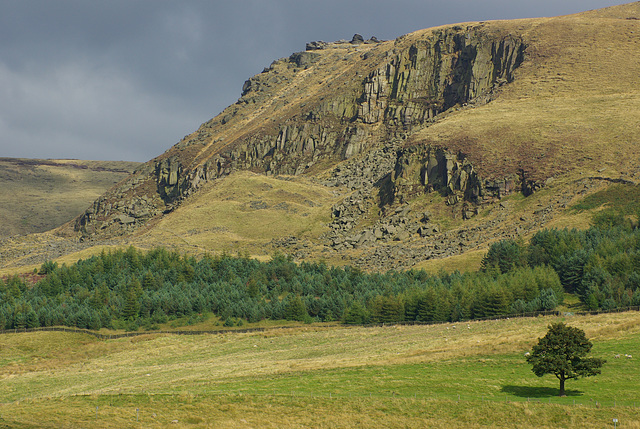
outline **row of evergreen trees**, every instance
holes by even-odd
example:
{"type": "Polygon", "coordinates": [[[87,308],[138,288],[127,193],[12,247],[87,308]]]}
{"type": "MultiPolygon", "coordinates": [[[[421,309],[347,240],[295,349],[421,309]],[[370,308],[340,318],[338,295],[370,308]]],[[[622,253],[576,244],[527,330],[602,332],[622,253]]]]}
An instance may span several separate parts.
{"type": "Polygon", "coordinates": [[[196,259],[160,248],[145,253],[132,248],[103,253],[69,266],[46,262],[39,271],[46,277],[30,286],[18,276],[0,280],[0,329],[62,325],[93,329],[105,327],[151,327],[182,316],[195,320],[211,312],[225,320],[233,318],[255,322],[263,319],[313,321],[342,321],[348,323],[364,323],[414,321],[455,321],[553,309],[562,301],[565,292],[577,294],[587,307],[593,310],[640,305],[640,230],[622,219],[606,219],[588,230],[544,230],[537,233],[528,244],[513,240],[501,241],[491,246],[478,272],[431,275],[418,270],[365,273],[350,267],[329,267],[322,263],[296,263],[282,255],[276,255],[268,262],[261,262],[247,257],[226,255],[196,259]]]}
{"type": "Polygon", "coordinates": [[[566,292],[576,294],[589,310],[603,310],[640,305],[640,228],[628,219],[610,212],[605,212],[595,218],[593,227],[587,230],[543,230],[534,235],[529,244],[513,240],[506,240],[493,245],[483,260],[483,268],[485,272],[494,271],[505,273],[538,267],[551,267],[557,273],[566,292]]]}
{"type": "Polygon", "coordinates": [[[486,272],[430,275],[423,271],[368,273],[349,267],[329,267],[322,263],[295,263],[285,256],[276,255],[267,263],[240,256],[206,256],[198,260],[162,248],[144,252],[131,248],[103,253],[69,266],[46,262],[39,271],[46,276],[31,287],[16,276],[0,282],[0,327],[13,328],[64,325],[85,328],[154,326],[179,317],[198,317],[203,314],[214,313],[223,319],[236,318],[254,322],[264,319],[312,321],[330,321],[339,320],[350,323],[413,321],[455,321],[496,316],[510,313],[553,309],[562,300],[563,292],[559,277],[552,268],[542,267],[515,269],[506,273],[486,272]]]}

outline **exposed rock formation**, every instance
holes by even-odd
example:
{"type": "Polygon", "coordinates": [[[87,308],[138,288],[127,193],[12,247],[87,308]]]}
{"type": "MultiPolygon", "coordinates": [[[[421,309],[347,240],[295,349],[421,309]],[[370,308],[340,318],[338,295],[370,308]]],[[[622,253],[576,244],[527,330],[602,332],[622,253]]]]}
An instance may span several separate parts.
{"type": "MultiPolygon", "coordinates": [[[[461,107],[468,103],[485,103],[491,99],[493,89],[513,79],[513,71],[522,62],[525,46],[521,39],[512,35],[490,34],[480,26],[442,28],[415,40],[404,37],[392,42],[383,43],[373,38],[366,41],[357,35],[348,43],[314,42],[306,46],[308,50],[274,62],[270,67],[245,82],[238,102],[185,138],[166,153],[139,170],[135,177],[98,201],[77,221],[75,229],[85,236],[116,236],[127,232],[163,212],[171,211],[181,200],[195,192],[203,183],[242,169],[269,174],[296,175],[319,172],[351,158],[364,160],[355,172],[359,179],[347,183],[354,188],[372,184],[391,172],[388,168],[395,162],[393,177],[395,198],[405,201],[418,191],[444,188],[471,201],[476,201],[489,186],[481,184],[472,166],[462,159],[431,148],[406,149],[394,160],[390,148],[398,146],[410,132],[429,125],[439,115],[455,106],[461,107]],[[381,164],[366,153],[385,153],[381,164]],[[338,68],[339,62],[348,58],[348,68],[338,68]],[[298,87],[308,89],[300,99],[298,87]],[[320,80],[316,88],[308,81],[320,80]],[[343,44],[346,49],[329,49],[343,44]]],[[[340,182],[340,165],[333,174],[334,184],[340,182]]]]}
{"type": "Polygon", "coordinates": [[[379,40],[374,36],[367,40],[364,40],[363,36],[357,33],[351,38],[353,39],[349,42],[346,40],[341,40],[334,42],[314,41],[306,44],[306,51],[310,51],[326,49],[335,48],[346,48],[350,45],[367,44],[374,44],[384,42],[379,40]]]}
{"type": "Polygon", "coordinates": [[[464,32],[449,29],[434,32],[433,36],[416,42],[374,71],[366,78],[363,95],[359,104],[358,117],[365,123],[375,123],[381,121],[400,126],[406,129],[433,119],[438,114],[454,106],[470,102],[487,102],[492,88],[513,80],[513,71],[523,62],[525,45],[522,40],[510,36],[496,40],[475,29],[464,32]]]}
{"type": "Polygon", "coordinates": [[[504,196],[520,190],[530,189],[530,193],[539,188],[539,184],[528,180],[522,175],[501,179],[483,180],[463,153],[453,154],[441,148],[436,148],[429,146],[413,146],[398,151],[397,161],[391,179],[393,190],[391,201],[406,202],[423,193],[437,191],[448,197],[448,203],[452,205],[462,201],[468,201],[476,204],[504,196]]]}

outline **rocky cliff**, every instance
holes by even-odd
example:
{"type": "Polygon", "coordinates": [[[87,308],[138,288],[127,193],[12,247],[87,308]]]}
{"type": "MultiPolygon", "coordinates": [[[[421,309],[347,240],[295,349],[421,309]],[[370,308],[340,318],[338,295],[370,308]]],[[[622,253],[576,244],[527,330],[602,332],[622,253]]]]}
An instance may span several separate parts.
{"type": "Polygon", "coordinates": [[[139,167],[134,174],[101,197],[61,233],[71,240],[137,240],[143,247],[161,244],[198,252],[243,250],[259,256],[280,250],[300,259],[320,259],[378,269],[415,266],[423,261],[481,249],[491,240],[509,237],[524,237],[555,222],[561,227],[584,226],[589,220],[568,210],[574,201],[611,183],[636,184],[640,175],[637,125],[640,121],[640,90],[637,85],[640,2],[627,5],[562,17],[460,24],[418,31],[387,42],[356,35],[349,41],[307,43],[307,49],[276,61],[244,83],[239,100],[158,157],[139,167]]]}
{"type": "Polygon", "coordinates": [[[427,126],[448,111],[489,102],[497,87],[514,80],[514,71],[524,60],[526,45],[518,35],[500,33],[479,24],[450,27],[402,37],[394,41],[381,42],[374,38],[365,41],[361,38],[333,43],[317,42],[308,44],[307,50],[276,61],[261,73],[245,82],[240,100],[215,118],[207,122],[164,154],[148,163],[118,187],[95,202],[75,223],[75,230],[85,237],[114,236],[129,233],[154,218],[172,210],[204,183],[223,177],[236,170],[249,170],[270,175],[318,174],[328,171],[334,183],[340,183],[341,170],[348,167],[334,167],[349,158],[366,158],[371,151],[385,151],[384,162],[373,160],[355,172],[358,178],[347,183],[354,189],[380,181],[393,170],[394,196],[404,201],[419,190],[448,189],[450,193],[475,202],[487,187],[482,186],[478,174],[469,163],[442,148],[423,147],[398,150],[413,131],[427,126]]]}

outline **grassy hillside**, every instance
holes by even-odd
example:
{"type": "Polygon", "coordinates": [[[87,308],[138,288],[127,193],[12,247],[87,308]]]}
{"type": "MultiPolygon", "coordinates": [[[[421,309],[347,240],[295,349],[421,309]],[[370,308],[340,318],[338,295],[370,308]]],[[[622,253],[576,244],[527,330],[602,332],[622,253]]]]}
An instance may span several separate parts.
{"type": "Polygon", "coordinates": [[[535,20],[502,21],[493,25],[521,35],[527,42],[525,60],[516,71],[513,82],[503,86],[495,100],[479,108],[463,110],[422,131],[411,139],[437,143],[468,153],[471,160],[485,175],[500,176],[505,170],[523,168],[532,177],[545,179],[566,174],[630,178],[638,175],[638,124],[640,120],[640,89],[634,83],[640,70],[638,29],[640,4],[636,2],[622,7],[616,7],[574,15],[535,20]]]}
{"type": "Polygon", "coordinates": [[[77,160],[41,160],[0,158],[0,217],[3,221],[0,225],[0,238],[16,235],[43,232],[57,227],[69,221],[81,213],[100,195],[131,173],[140,164],[132,162],[81,161],[77,160]]]}
{"type": "Polygon", "coordinates": [[[248,172],[240,172],[222,180],[206,185],[202,190],[173,213],[165,217],[147,231],[135,238],[136,246],[151,248],[159,245],[176,248],[192,253],[215,253],[224,251],[232,253],[240,250],[259,257],[265,257],[273,254],[275,248],[272,241],[293,236],[301,242],[316,241],[321,234],[326,231],[330,216],[329,207],[338,200],[339,193],[304,178],[269,177],[248,172]]]}
{"type": "MultiPolygon", "coordinates": [[[[334,251],[324,237],[330,230],[331,208],[353,192],[341,187],[328,188],[303,177],[276,178],[247,172],[237,172],[224,179],[205,185],[201,191],[181,205],[178,209],[131,236],[111,240],[79,243],[74,240],[50,233],[35,234],[5,240],[0,250],[0,275],[31,271],[47,260],[70,264],[113,247],[127,248],[130,244],[145,250],[160,246],[194,255],[242,252],[262,260],[277,252],[293,255],[296,260],[323,260],[332,265],[343,265],[365,260],[376,249],[366,248],[334,251]]],[[[391,249],[418,249],[427,242],[435,243],[460,237],[467,233],[473,239],[464,253],[442,259],[415,260],[398,263],[394,268],[413,267],[435,273],[439,271],[475,271],[490,243],[503,237],[531,237],[540,227],[557,228],[588,228],[592,214],[604,207],[621,209],[619,195],[636,196],[636,187],[632,185],[619,185],[609,192],[609,182],[576,183],[570,179],[559,178],[540,191],[526,198],[517,194],[503,198],[498,204],[482,207],[478,216],[466,221],[454,216],[442,197],[436,193],[414,201],[412,211],[418,215],[428,206],[435,224],[440,226],[441,232],[423,240],[414,237],[405,242],[392,241],[385,246],[391,249]],[[595,195],[577,209],[570,209],[588,195],[595,195]]],[[[372,223],[380,216],[374,211],[366,221],[372,223]]],[[[373,268],[380,271],[391,267],[382,266],[373,268]]],[[[627,208],[634,207],[631,201],[627,208]]]]}
{"type": "Polygon", "coordinates": [[[358,426],[413,427],[604,427],[616,416],[624,427],[640,427],[637,417],[640,404],[639,392],[640,316],[637,312],[612,315],[563,317],[564,322],[583,329],[595,345],[591,355],[608,359],[600,376],[567,382],[567,398],[557,398],[558,382],[552,375],[537,379],[522,356],[557,318],[520,319],[425,326],[396,326],[361,328],[318,326],[270,330],[258,333],[186,336],[154,335],[103,341],[80,334],[52,333],[5,334],[0,336],[1,424],[10,427],[59,427],[63,425],[90,427],[162,427],[177,419],[176,427],[353,427],[358,426]]]}
{"type": "MultiPolygon", "coordinates": [[[[636,82],[640,71],[640,2],[562,17],[469,23],[423,30],[383,43],[332,47],[277,61],[254,78],[243,98],[162,155],[141,167],[126,183],[101,196],[92,213],[85,213],[86,239],[81,248],[73,244],[79,237],[73,223],[53,234],[7,241],[0,251],[0,270],[31,270],[49,258],[68,263],[90,253],[88,246],[134,245],[145,249],[160,245],[190,253],[242,252],[260,258],[278,251],[293,255],[298,260],[324,260],[331,264],[352,264],[369,271],[416,267],[430,270],[474,270],[490,243],[505,238],[528,238],[541,228],[588,227],[592,213],[616,202],[620,195],[636,195],[640,176],[638,140],[640,117],[640,90],[636,82]],[[480,40],[518,39],[525,45],[523,60],[514,70],[511,82],[497,82],[487,96],[490,101],[458,104],[425,122],[368,121],[357,115],[362,99],[372,96],[372,83],[389,64],[410,69],[412,47],[433,43],[436,34],[458,35],[465,31],[480,40]],[[366,188],[356,180],[372,172],[380,161],[367,150],[383,147],[394,153],[399,147],[433,145],[464,153],[482,179],[516,177],[537,183],[536,192],[525,198],[521,193],[452,204],[439,192],[419,193],[408,200],[408,214],[392,219],[399,202],[389,206],[383,179],[366,188]],[[357,247],[335,245],[335,237],[356,243],[361,235],[389,222],[408,226],[405,233],[357,247]],[[342,214],[350,228],[332,236],[333,209],[351,198],[361,202],[362,212],[342,214]],[[416,231],[428,211],[429,225],[439,231],[424,237],[416,231]],[[598,194],[600,205],[591,200],[584,209],[570,209],[585,197],[598,194]],[[326,184],[342,174],[349,179],[334,186],[326,184]],[[618,191],[605,191],[614,183],[618,191]]],[[[28,214],[37,203],[30,199],[27,207],[6,213],[10,225],[52,216],[28,214]]],[[[367,106],[380,109],[393,97],[381,92],[367,106]]],[[[405,94],[395,105],[425,102],[405,94]]],[[[409,78],[409,70],[398,75],[409,78]]]]}

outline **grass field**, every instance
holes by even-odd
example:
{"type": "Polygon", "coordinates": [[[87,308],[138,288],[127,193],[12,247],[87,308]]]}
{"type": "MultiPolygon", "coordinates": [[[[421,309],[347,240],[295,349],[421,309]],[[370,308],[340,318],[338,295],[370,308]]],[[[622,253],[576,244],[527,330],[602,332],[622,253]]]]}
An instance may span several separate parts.
{"type": "Polygon", "coordinates": [[[203,189],[169,216],[164,218],[148,232],[140,236],[135,242],[142,247],[157,247],[159,243],[193,253],[233,251],[240,249],[257,257],[267,257],[270,253],[269,243],[272,239],[293,236],[302,241],[319,236],[328,229],[327,224],[330,220],[329,207],[338,200],[331,189],[313,183],[302,178],[274,178],[247,172],[238,172],[224,180],[205,185],[203,189]]]}
{"type": "Polygon", "coordinates": [[[594,344],[592,355],[608,359],[600,376],[567,382],[567,398],[558,398],[558,381],[552,376],[537,378],[522,356],[557,318],[518,319],[423,326],[350,327],[313,325],[253,333],[186,336],[154,334],[115,340],[98,340],[88,335],[48,332],[0,335],[0,427],[162,427],[169,424],[173,427],[604,427],[617,417],[622,427],[640,427],[640,363],[640,313],[631,312],[612,315],[563,317],[564,321],[585,331],[594,344]]]}
{"type": "Polygon", "coordinates": [[[140,164],[133,162],[85,161],[75,160],[43,160],[0,158],[0,218],[4,221],[0,225],[0,237],[47,231],[71,220],[85,210],[99,196],[115,184],[129,175],[140,164]]]}

